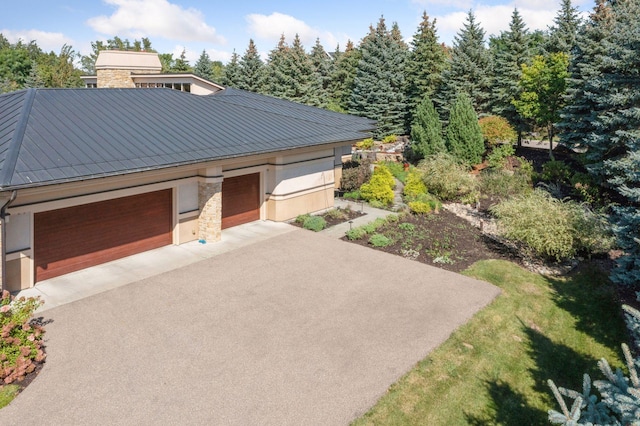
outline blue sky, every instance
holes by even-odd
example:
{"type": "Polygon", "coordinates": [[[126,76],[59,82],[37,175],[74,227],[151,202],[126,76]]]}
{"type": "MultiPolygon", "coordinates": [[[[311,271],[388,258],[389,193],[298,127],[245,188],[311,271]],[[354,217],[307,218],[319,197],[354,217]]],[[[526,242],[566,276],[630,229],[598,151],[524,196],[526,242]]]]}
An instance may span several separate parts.
{"type": "MultiPolygon", "coordinates": [[[[131,40],[148,36],[154,48],[160,52],[179,55],[184,47],[192,65],[204,48],[213,59],[227,62],[234,50],[241,55],[246,49],[249,39],[253,38],[264,57],[274,47],[283,32],[289,43],[297,32],[306,48],[310,48],[318,37],[327,51],[333,51],[338,43],[343,48],[349,38],[357,44],[367,33],[369,26],[376,23],[382,15],[390,26],[393,21],[398,23],[404,37],[409,40],[416,30],[424,10],[432,18],[436,18],[438,33],[442,41],[450,45],[463,23],[468,11],[472,9],[488,36],[507,29],[512,11],[517,7],[529,29],[547,29],[559,9],[560,0],[376,0],[272,1],[238,0],[234,1],[196,0],[24,0],[5,3],[0,19],[0,32],[12,42],[36,40],[41,49],[58,52],[64,43],[72,45],[75,50],[83,54],[89,54],[91,41],[107,39],[117,35],[131,40]]],[[[593,0],[573,0],[574,5],[585,13],[593,7],[593,0]]]]}

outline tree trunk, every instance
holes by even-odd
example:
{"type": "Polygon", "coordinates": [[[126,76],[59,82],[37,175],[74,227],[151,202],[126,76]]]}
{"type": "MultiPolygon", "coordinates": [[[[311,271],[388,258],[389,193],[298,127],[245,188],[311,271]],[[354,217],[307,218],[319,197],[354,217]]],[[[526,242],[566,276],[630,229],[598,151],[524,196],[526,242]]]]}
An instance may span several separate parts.
{"type": "Polygon", "coordinates": [[[554,133],[553,124],[552,124],[548,126],[549,146],[549,155],[551,160],[554,161],[555,159],[553,152],[553,139],[554,133]]]}

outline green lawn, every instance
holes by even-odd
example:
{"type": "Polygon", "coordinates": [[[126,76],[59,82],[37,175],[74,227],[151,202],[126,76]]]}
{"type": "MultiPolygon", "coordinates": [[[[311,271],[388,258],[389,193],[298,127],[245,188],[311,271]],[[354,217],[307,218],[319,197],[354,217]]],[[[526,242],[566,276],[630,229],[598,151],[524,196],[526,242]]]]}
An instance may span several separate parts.
{"type": "Polygon", "coordinates": [[[545,381],[552,379],[560,386],[581,390],[583,372],[588,372],[595,378],[601,377],[595,362],[605,356],[614,366],[621,366],[620,343],[627,340],[619,306],[615,303],[612,285],[600,271],[589,270],[564,279],[550,279],[527,271],[510,262],[489,259],[475,264],[463,274],[490,282],[501,288],[503,294],[452,335],[448,340],[391,387],[372,409],[353,424],[416,425],[548,425],[547,410],[557,406],[545,381]]]}

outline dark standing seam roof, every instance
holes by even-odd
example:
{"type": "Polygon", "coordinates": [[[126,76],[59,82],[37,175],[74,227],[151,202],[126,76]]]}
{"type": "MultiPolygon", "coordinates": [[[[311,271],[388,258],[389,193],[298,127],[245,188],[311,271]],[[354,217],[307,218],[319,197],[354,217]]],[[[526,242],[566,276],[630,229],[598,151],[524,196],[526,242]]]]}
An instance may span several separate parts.
{"type": "Polygon", "coordinates": [[[0,96],[0,191],[117,175],[209,161],[361,139],[369,136],[376,123],[364,118],[341,114],[245,91],[229,89],[207,96],[199,96],[169,89],[29,89],[0,96]]]}

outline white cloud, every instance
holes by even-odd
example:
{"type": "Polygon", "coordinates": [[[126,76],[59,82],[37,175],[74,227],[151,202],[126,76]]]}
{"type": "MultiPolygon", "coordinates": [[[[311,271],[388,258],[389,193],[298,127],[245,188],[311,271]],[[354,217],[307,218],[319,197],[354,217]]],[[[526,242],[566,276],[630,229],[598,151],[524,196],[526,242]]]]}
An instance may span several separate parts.
{"type": "Polygon", "coordinates": [[[110,36],[120,36],[137,38],[159,36],[167,39],[185,41],[200,41],[223,45],[226,41],[225,38],[217,34],[216,30],[205,22],[205,17],[199,10],[192,8],[185,9],[178,5],[170,3],[166,0],[103,0],[108,4],[115,6],[116,10],[112,15],[108,16],[103,15],[91,18],[86,23],[97,32],[110,36]]]}
{"type": "Polygon", "coordinates": [[[73,46],[73,40],[65,36],[61,33],[55,32],[47,32],[33,29],[29,30],[18,31],[6,29],[1,29],[0,31],[7,39],[10,43],[15,43],[21,40],[25,43],[28,43],[35,40],[37,44],[43,51],[48,52],[52,51],[59,53],[63,45],[65,44],[73,46]]]}
{"type": "Polygon", "coordinates": [[[417,4],[425,8],[429,7],[430,8],[434,5],[442,5],[457,9],[462,9],[469,10],[473,5],[473,0],[412,0],[412,3],[417,4]]]}
{"type": "Polygon", "coordinates": [[[341,47],[346,43],[347,37],[343,36],[338,37],[330,32],[317,29],[310,26],[303,21],[292,16],[276,12],[270,15],[254,14],[250,14],[245,17],[248,24],[248,31],[250,36],[270,44],[269,50],[276,45],[283,33],[288,43],[292,42],[297,33],[303,45],[308,51],[314,45],[317,38],[319,38],[322,45],[327,49],[332,50],[340,41],[341,47]]]}

